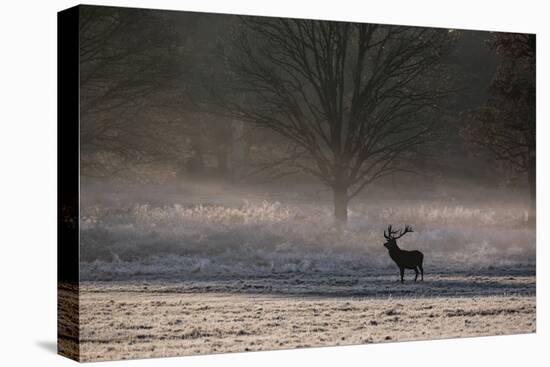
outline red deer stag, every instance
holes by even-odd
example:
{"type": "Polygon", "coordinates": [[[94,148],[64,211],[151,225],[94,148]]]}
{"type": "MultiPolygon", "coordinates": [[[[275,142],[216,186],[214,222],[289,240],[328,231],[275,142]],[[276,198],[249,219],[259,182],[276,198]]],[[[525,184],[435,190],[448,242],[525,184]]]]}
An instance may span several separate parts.
{"type": "Polygon", "coordinates": [[[412,228],[407,225],[404,230],[393,230],[391,225],[387,228],[388,233],[384,232],[384,236],[387,241],[384,245],[388,250],[391,258],[398,266],[400,271],[401,283],[404,283],[404,269],[414,269],[416,274],[414,279],[416,283],[420,271],[421,275],[421,279],[423,282],[423,267],[422,265],[424,256],[419,250],[410,251],[402,250],[397,245],[396,240],[400,238],[407,233],[413,232],[412,228]]]}

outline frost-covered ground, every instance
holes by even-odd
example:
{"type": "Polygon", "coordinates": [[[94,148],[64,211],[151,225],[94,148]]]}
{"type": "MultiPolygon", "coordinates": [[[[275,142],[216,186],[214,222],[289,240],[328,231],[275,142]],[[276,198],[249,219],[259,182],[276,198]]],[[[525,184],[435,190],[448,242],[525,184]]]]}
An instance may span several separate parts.
{"type": "MultiPolygon", "coordinates": [[[[534,332],[535,325],[535,229],[526,224],[526,206],[505,194],[496,199],[490,191],[465,200],[439,194],[416,201],[393,200],[387,197],[352,202],[348,227],[340,232],[334,229],[331,203],[326,197],[315,200],[304,195],[253,195],[246,191],[220,194],[219,189],[202,193],[181,191],[157,193],[153,190],[130,194],[101,192],[100,201],[84,190],[81,208],[80,285],[80,352],[82,360],[130,358],[364,343],[534,332]],[[415,231],[397,242],[403,249],[420,249],[425,255],[425,282],[413,283],[414,272],[407,271],[405,284],[398,283],[398,270],[383,246],[383,230],[390,224],[399,227],[409,223],[415,231]]],[[[69,312],[71,303],[59,313],[69,312]]],[[[69,339],[67,348],[74,347],[69,339]]]]}
{"type": "Polygon", "coordinates": [[[429,274],[424,283],[408,281],[403,285],[396,281],[398,277],[390,271],[378,276],[356,276],[289,274],[260,278],[229,277],[215,280],[198,277],[184,281],[151,281],[83,282],[80,293],[81,359],[85,361],[182,355],[369,343],[534,332],[536,325],[535,278],[532,270],[512,271],[495,269],[481,274],[429,274]]]}

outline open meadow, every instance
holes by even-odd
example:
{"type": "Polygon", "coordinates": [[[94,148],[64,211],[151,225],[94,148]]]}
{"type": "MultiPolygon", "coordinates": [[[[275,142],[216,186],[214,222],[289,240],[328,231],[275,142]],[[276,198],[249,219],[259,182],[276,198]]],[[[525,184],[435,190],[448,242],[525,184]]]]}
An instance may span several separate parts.
{"type": "Polygon", "coordinates": [[[348,228],[338,233],[331,224],[331,214],[326,205],[291,205],[264,199],[218,203],[213,202],[168,204],[149,202],[144,204],[112,205],[88,204],[81,217],[80,310],[80,357],[83,361],[182,355],[370,343],[534,332],[536,327],[535,232],[523,223],[525,212],[520,206],[455,205],[400,203],[395,206],[359,205],[351,207],[348,228]],[[382,231],[388,223],[414,223],[414,231],[399,241],[402,248],[422,250],[425,254],[425,281],[414,283],[414,271],[406,271],[404,284],[400,284],[398,269],[384,250],[382,231]]]}

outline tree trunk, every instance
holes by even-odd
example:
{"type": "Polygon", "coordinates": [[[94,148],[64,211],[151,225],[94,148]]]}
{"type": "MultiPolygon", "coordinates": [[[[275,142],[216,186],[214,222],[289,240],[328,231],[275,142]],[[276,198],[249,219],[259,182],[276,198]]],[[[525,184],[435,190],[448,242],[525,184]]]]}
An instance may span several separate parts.
{"type": "Polygon", "coordinates": [[[338,185],[333,187],[334,203],[334,214],[336,223],[338,226],[347,224],[348,214],[348,206],[349,200],[348,196],[347,187],[343,185],[338,185]]]}

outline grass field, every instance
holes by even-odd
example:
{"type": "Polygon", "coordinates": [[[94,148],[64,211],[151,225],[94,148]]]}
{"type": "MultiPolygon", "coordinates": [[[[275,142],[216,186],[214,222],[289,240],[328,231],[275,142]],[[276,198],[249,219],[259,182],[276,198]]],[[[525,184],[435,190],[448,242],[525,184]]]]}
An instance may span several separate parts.
{"type": "Polygon", "coordinates": [[[290,200],[244,199],[240,196],[183,195],[178,192],[174,197],[162,197],[165,201],[142,198],[122,199],[115,195],[112,202],[86,202],[81,213],[80,277],[79,293],[61,288],[60,317],[67,322],[61,328],[60,348],[84,361],[137,358],[385,342],[534,332],[536,327],[535,276],[535,230],[525,222],[525,205],[510,200],[454,202],[428,200],[416,201],[382,200],[351,205],[348,226],[342,232],[334,230],[331,203],[320,201],[301,202],[290,200]],[[388,224],[413,226],[414,231],[398,241],[403,249],[418,249],[425,254],[425,282],[413,283],[414,272],[407,272],[405,285],[399,282],[399,272],[383,245],[383,231],[388,224]],[[80,344],[72,336],[77,328],[80,333],[80,344]],[[73,316],[78,308],[80,317],[73,316]]]}
{"type": "Polygon", "coordinates": [[[206,279],[198,277],[182,282],[173,281],[83,282],[80,289],[80,360],[86,361],[153,357],[356,344],[534,332],[536,324],[535,280],[533,271],[523,270],[511,275],[496,270],[482,274],[430,274],[423,283],[407,282],[403,285],[397,282],[397,274],[354,276],[314,276],[290,274],[267,278],[244,278],[206,279]]]}

